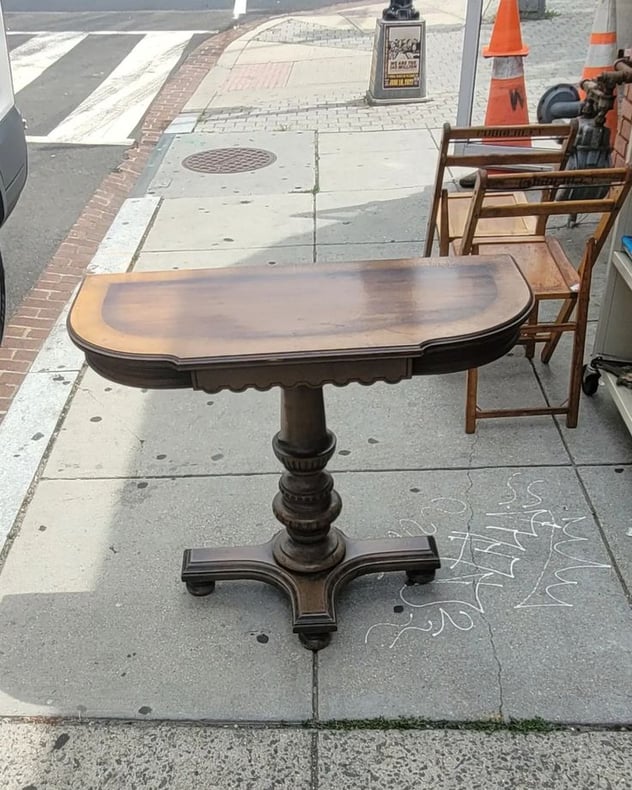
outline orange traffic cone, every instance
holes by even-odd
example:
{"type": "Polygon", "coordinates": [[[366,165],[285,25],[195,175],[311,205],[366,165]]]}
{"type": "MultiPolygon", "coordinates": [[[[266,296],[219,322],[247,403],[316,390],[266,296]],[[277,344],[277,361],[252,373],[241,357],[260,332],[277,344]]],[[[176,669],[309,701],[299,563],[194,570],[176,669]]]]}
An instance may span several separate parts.
{"type": "MultiPolygon", "coordinates": [[[[524,75],[523,58],[529,51],[522,41],[518,0],[501,0],[494,25],[489,45],[483,48],[483,57],[494,58],[485,122],[485,126],[508,125],[520,125],[529,123],[528,110],[524,75]]],[[[493,142],[497,144],[530,146],[532,141],[507,139],[493,142]]]]}
{"type": "MultiPolygon", "coordinates": [[[[491,82],[485,119],[485,126],[523,125],[529,123],[523,63],[523,57],[528,54],[528,47],[522,42],[518,0],[500,0],[499,6],[489,44],[481,51],[484,57],[493,58],[491,82]]],[[[527,138],[503,138],[501,139],[487,139],[483,142],[490,145],[501,145],[521,147],[531,147],[531,140],[527,138]]],[[[475,172],[461,178],[459,182],[462,187],[470,188],[474,185],[477,173],[475,172]]],[[[512,168],[504,168],[501,170],[489,168],[488,172],[506,172],[512,168]]]]}
{"type": "MultiPolygon", "coordinates": [[[[616,22],[616,0],[599,0],[593,24],[586,61],[582,74],[581,80],[593,79],[604,71],[611,71],[618,54],[617,45],[616,22]]],[[[617,129],[617,113],[616,105],[606,116],[606,124],[610,131],[610,141],[613,145],[617,129]]],[[[580,88],[580,95],[583,100],[586,94],[580,88]]]]}
{"type": "Polygon", "coordinates": [[[522,42],[519,9],[517,0],[501,0],[495,20],[489,45],[483,48],[483,56],[487,58],[492,57],[526,56],[529,50],[522,42]]]}

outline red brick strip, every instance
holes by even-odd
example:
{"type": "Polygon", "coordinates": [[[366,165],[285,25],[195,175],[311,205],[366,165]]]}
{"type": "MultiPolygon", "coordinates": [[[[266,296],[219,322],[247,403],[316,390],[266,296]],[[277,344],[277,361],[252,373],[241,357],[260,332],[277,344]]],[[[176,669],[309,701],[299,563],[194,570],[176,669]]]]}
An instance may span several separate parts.
{"type": "Polygon", "coordinates": [[[0,423],[8,410],[12,400],[47,337],[91,261],[117,213],[143,170],[162,132],[179,112],[230,43],[262,22],[262,17],[251,23],[232,29],[208,39],[189,55],[181,66],[164,85],[145,116],[139,140],[135,146],[127,150],[119,167],[105,177],[34,286],[8,323],[0,353],[0,423]]]}

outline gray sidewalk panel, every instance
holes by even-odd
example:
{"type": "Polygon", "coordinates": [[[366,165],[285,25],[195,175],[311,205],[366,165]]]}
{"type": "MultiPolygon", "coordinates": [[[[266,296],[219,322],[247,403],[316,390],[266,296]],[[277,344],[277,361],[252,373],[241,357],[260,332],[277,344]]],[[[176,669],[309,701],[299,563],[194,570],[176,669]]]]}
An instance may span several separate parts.
{"type": "MultiPolygon", "coordinates": [[[[424,129],[402,129],[387,131],[370,131],[347,133],[338,133],[319,132],[317,136],[319,156],[363,153],[368,164],[372,164],[375,170],[380,169],[383,154],[408,151],[416,153],[420,161],[426,151],[431,150],[436,157],[437,148],[436,139],[431,131],[424,129]]],[[[438,135],[440,139],[441,132],[439,130],[438,135]]]]}
{"type": "Polygon", "coordinates": [[[313,245],[314,235],[314,198],[312,194],[297,193],[289,195],[254,195],[251,199],[230,194],[223,197],[164,199],[144,245],[143,251],[204,250],[275,246],[313,245]]]}
{"type": "Polygon", "coordinates": [[[236,730],[184,725],[160,724],[141,726],[124,723],[80,723],[22,722],[5,720],[0,723],[0,779],[4,790],[24,790],[28,787],[42,790],[127,790],[168,788],[172,790],[190,790],[198,786],[208,790],[268,790],[273,786],[279,790],[309,790],[311,783],[310,734],[294,730],[236,730]]]}
{"type": "Polygon", "coordinates": [[[528,719],[539,717],[552,721],[592,723],[627,723],[632,713],[632,668],[627,658],[632,647],[631,617],[627,601],[572,469],[535,469],[339,474],[336,480],[344,505],[339,524],[354,537],[435,534],[443,565],[433,584],[406,587],[402,573],[358,582],[346,589],[338,608],[340,627],[330,648],[319,654],[319,715],[322,720],[409,716],[433,720],[528,719]]]}
{"type": "Polygon", "coordinates": [[[322,733],[319,737],[319,790],[378,790],[417,790],[431,787],[435,790],[539,790],[546,788],[558,790],[627,790],[632,772],[632,735],[628,733],[553,732],[546,734],[527,734],[468,732],[430,730],[406,732],[342,732],[322,733]]]}
{"type": "Polygon", "coordinates": [[[170,198],[179,197],[204,197],[239,194],[246,197],[256,194],[278,194],[313,191],[315,184],[315,134],[308,132],[289,132],[283,133],[253,132],[249,134],[242,133],[226,134],[195,133],[176,136],[148,189],[149,194],[170,198]],[[199,173],[185,167],[183,161],[189,156],[217,149],[229,149],[237,147],[262,150],[275,154],[276,160],[266,167],[244,172],[224,173],[199,173]]]}
{"type": "Polygon", "coordinates": [[[430,203],[430,196],[427,190],[419,188],[398,189],[394,188],[385,190],[324,192],[316,195],[316,244],[377,243],[419,241],[420,256],[425,232],[430,203]]]}
{"type": "Polygon", "coordinates": [[[218,268],[236,265],[260,265],[267,266],[281,264],[309,264],[314,262],[314,250],[313,245],[300,246],[233,249],[229,249],[159,252],[145,252],[140,254],[134,265],[136,271],[218,268]]]}
{"type": "Polygon", "coordinates": [[[317,263],[329,263],[333,262],[408,258],[419,257],[421,253],[421,245],[419,241],[395,242],[384,244],[367,243],[323,244],[318,245],[316,252],[317,263]]]}
{"type": "Polygon", "coordinates": [[[276,528],[270,505],[277,477],[254,478],[123,481],[43,481],[39,486],[0,576],[0,629],[4,636],[0,664],[0,715],[24,715],[191,719],[304,720],[311,716],[312,658],[291,632],[289,605],[281,593],[266,585],[244,582],[224,583],[207,599],[189,596],[179,578],[184,548],[266,541],[276,528]]]}
{"type": "MultiPolygon", "coordinates": [[[[237,394],[226,392],[211,395],[186,390],[166,391],[144,391],[111,383],[88,370],[63,423],[43,474],[49,478],[214,475],[271,472],[281,471],[270,444],[279,427],[279,389],[262,393],[252,390],[237,394]]],[[[433,377],[421,377],[394,385],[378,383],[370,387],[353,384],[342,388],[324,387],[328,425],[338,438],[337,450],[330,464],[331,469],[400,469],[559,464],[570,462],[552,418],[483,420],[474,436],[464,434],[464,374],[433,377]]],[[[541,397],[527,363],[509,357],[487,368],[481,391],[483,402],[491,406],[528,397],[537,404],[541,397]]]]}
{"type": "Polygon", "coordinates": [[[348,151],[338,154],[320,155],[318,168],[320,193],[336,193],[348,190],[356,190],[358,197],[367,192],[375,190],[398,189],[430,185],[434,184],[436,150],[429,155],[427,151],[393,151],[387,147],[383,153],[372,156],[363,151],[348,151]]]}
{"type": "Polygon", "coordinates": [[[579,467],[579,475],[599,516],[600,522],[620,573],[629,591],[632,591],[632,466],[606,465],[591,467],[579,467]]]}

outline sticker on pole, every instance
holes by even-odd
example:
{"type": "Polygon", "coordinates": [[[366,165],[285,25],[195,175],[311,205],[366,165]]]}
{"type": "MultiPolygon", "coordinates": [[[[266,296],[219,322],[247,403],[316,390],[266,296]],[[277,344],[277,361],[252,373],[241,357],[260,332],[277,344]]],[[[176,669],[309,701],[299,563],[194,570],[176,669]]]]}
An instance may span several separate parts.
{"type": "Polygon", "coordinates": [[[384,89],[418,88],[420,85],[421,65],[422,29],[421,25],[404,26],[398,25],[386,27],[384,63],[384,89]]]}

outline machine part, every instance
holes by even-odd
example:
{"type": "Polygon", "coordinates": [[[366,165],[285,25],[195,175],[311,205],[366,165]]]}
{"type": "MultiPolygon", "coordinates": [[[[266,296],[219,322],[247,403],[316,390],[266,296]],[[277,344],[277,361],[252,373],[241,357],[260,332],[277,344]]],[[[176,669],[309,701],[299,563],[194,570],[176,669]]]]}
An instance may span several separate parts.
{"type": "Polygon", "coordinates": [[[591,397],[597,392],[598,387],[601,376],[600,372],[591,365],[584,365],[582,373],[582,390],[585,395],[591,397]]]}
{"type": "Polygon", "coordinates": [[[632,362],[623,360],[608,360],[601,357],[596,357],[589,364],[584,366],[582,380],[582,389],[585,395],[591,396],[595,394],[597,390],[600,377],[600,370],[603,370],[616,376],[616,385],[632,388],[632,362]]]}
{"type": "Polygon", "coordinates": [[[578,89],[573,84],[558,84],[546,90],[538,102],[537,111],[537,119],[539,123],[550,123],[560,119],[578,117],[581,113],[581,101],[578,89]]]}
{"type": "MultiPolygon", "coordinates": [[[[592,118],[581,121],[573,152],[569,157],[567,165],[568,170],[609,168],[610,164],[610,130],[605,126],[597,126],[592,118]]],[[[559,196],[560,200],[577,200],[600,199],[606,196],[608,187],[593,186],[591,187],[575,187],[571,189],[561,191],[559,196]]]]}

